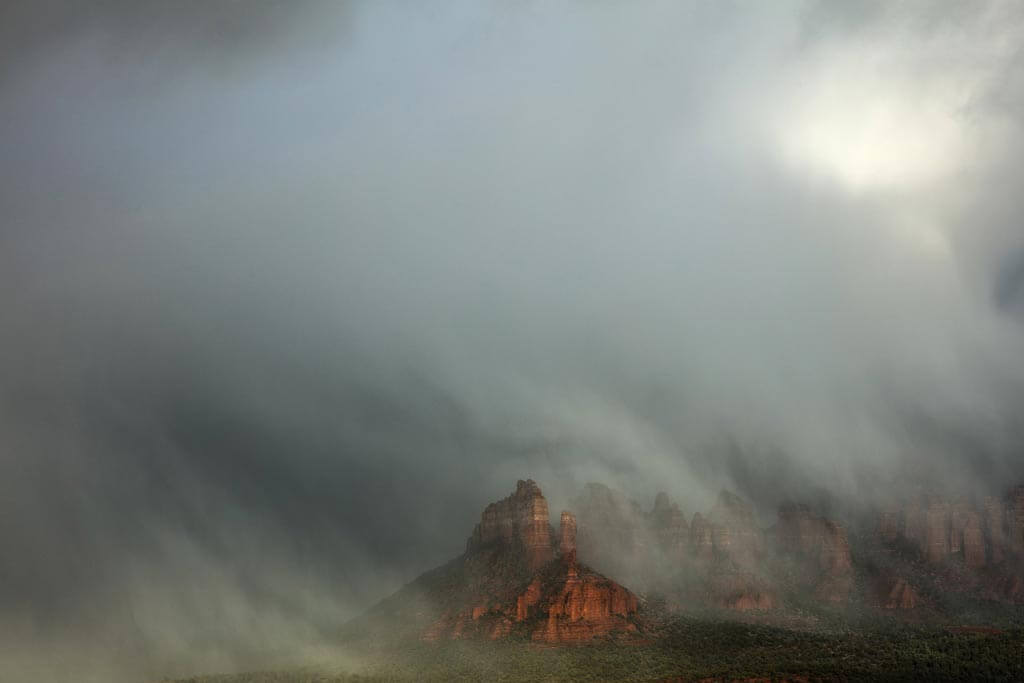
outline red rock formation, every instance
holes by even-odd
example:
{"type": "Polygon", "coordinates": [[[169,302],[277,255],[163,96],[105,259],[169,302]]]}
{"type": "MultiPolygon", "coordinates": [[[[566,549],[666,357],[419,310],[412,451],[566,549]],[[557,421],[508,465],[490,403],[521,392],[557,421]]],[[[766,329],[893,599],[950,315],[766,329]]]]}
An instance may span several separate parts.
{"type": "Polygon", "coordinates": [[[711,603],[724,608],[740,611],[745,611],[755,609],[766,610],[775,608],[778,603],[775,593],[766,584],[751,572],[723,570],[714,572],[709,578],[707,586],[711,603]]]}
{"type": "Polygon", "coordinates": [[[787,503],[779,507],[778,514],[778,522],[776,526],[776,541],[779,547],[783,552],[810,555],[816,554],[822,543],[822,531],[821,520],[813,516],[809,508],[802,504],[787,503]]]}
{"type": "Polygon", "coordinates": [[[950,529],[949,552],[953,555],[963,553],[963,541],[964,531],[968,523],[969,518],[973,511],[968,501],[960,499],[951,504],[950,521],[950,529]]]}
{"type": "Polygon", "coordinates": [[[543,566],[553,559],[552,534],[549,522],[547,502],[536,483],[531,480],[520,480],[514,493],[502,500],[488,505],[467,544],[467,552],[497,542],[521,546],[528,565],[532,570],[543,566]]]}
{"type": "Polygon", "coordinates": [[[1024,485],[1020,485],[1013,488],[1006,496],[1006,512],[1005,517],[1006,539],[1007,548],[1010,552],[1018,554],[1024,552],[1024,485]]]}
{"type": "Polygon", "coordinates": [[[916,608],[920,603],[920,598],[915,590],[905,579],[898,577],[883,580],[879,582],[878,591],[881,605],[886,609],[897,609],[906,610],[916,608]]]}
{"type": "Polygon", "coordinates": [[[773,593],[749,590],[742,593],[726,602],[725,606],[731,609],[739,611],[758,610],[770,610],[775,608],[777,604],[773,593]]]}
{"type": "Polygon", "coordinates": [[[961,535],[962,541],[961,545],[964,559],[967,566],[975,569],[984,567],[986,563],[986,555],[984,533],[983,534],[981,515],[972,509],[965,513],[961,535]]]}
{"type": "Polygon", "coordinates": [[[560,521],[560,543],[559,550],[560,554],[564,556],[570,553],[575,553],[576,549],[577,524],[575,516],[570,511],[562,511],[560,521]]]}
{"type": "Polygon", "coordinates": [[[755,522],[752,507],[735,494],[722,490],[709,515],[712,522],[712,542],[716,556],[730,559],[739,566],[749,568],[755,566],[762,552],[762,535],[755,522]]]}
{"type": "Polygon", "coordinates": [[[553,558],[547,503],[534,481],[519,481],[515,493],[503,500],[488,506],[468,542],[466,554],[442,570],[441,578],[431,577],[440,594],[432,596],[433,602],[460,605],[447,610],[422,633],[425,640],[448,638],[502,638],[516,632],[549,644],[575,643],[620,631],[628,633],[637,631],[631,617],[638,611],[638,600],[634,594],[616,582],[578,563],[576,557],[576,519],[569,511],[562,512],[560,520],[560,558],[553,558]]]}
{"type": "Polygon", "coordinates": [[[852,564],[846,530],[838,523],[812,515],[808,506],[789,503],[781,506],[778,512],[779,520],[775,527],[777,543],[780,553],[803,560],[805,576],[812,576],[811,583],[817,598],[831,602],[842,602],[847,599],[852,588],[852,564]]]}
{"type": "Polygon", "coordinates": [[[700,515],[700,513],[696,513],[693,518],[690,529],[690,533],[692,552],[696,560],[703,563],[710,562],[713,558],[714,550],[712,528],[710,522],[700,515]]]}
{"type": "Polygon", "coordinates": [[[1002,502],[996,498],[991,496],[984,499],[983,510],[984,533],[989,547],[989,559],[996,564],[1002,562],[1005,556],[1006,546],[1004,527],[1004,512],[1002,502]]]}
{"type": "MultiPolygon", "coordinates": [[[[535,578],[527,587],[525,591],[516,598],[516,621],[522,622],[526,620],[530,614],[531,609],[535,607],[540,601],[542,592],[542,584],[540,578],[535,578]]],[[[478,617],[474,616],[474,619],[478,617]]]]}
{"type": "Polygon", "coordinates": [[[660,491],[656,496],[653,509],[649,515],[650,527],[657,541],[660,550],[669,558],[680,557],[685,554],[689,541],[689,529],[685,517],[676,503],[672,502],[666,493],[660,491]]]}
{"type": "Polygon", "coordinates": [[[880,513],[878,526],[879,536],[888,542],[900,537],[917,547],[930,564],[942,564],[952,557],[961,557],[968,567],[975,569],[1001,562],[1007,549],[1004,519],[1007,513],[1007,504],[994,497],[986,498],[980,511],[969,501],[961,498],[951,502],[936,496],[915,497],[904,506],[901,519],[890,511],[880,513]]]}
{"type": "Polygon", "coordinates": [[[819,557],[819,565],[822,571],[831,576],[835,576],[848,574],[852,569],[852,565],[849,544],[845,529],[837,523],[830,520],[822,520],[822,542],[819,557]]]}
{"type": "Polygon", "coordinates": [[[940,564],[948,558],[950,551],[949,543],[950,535],[950,505],[941,499],[933,498],[928,501],[925,510],[924,550],[926,559],[933,564],[940,564]]]}
{"type": "Polygon", "coordinates": [[[535,641],[550,644],[580,643],[618,632],[629,634],[638,631],[633,619],[639,608],[639,601],[634,594],[617,583],[579,564],[573,550],[544,568],[514,597],[499,604],[470,606],[447,612],[423,633],[424,640],[475,637],[489,639],[503,638],[514,632],[520,632],[535,641]]]}
{"type": "Polygon", "coordinates": [[[916,496],[905,504],[903,511],[903,537],[918,547],[924,549],[926,546],[927,540],[926,536],[927,520],[925,508],[920,497],[916,496]]]}
{"type": "Polygon", "coordinates": [[[1019,574],[1009,574],[1003,581],[1001,588],[1001,597],[1005,600],[1014,604],[1019,604],[1024,603],[1024,578],[1019,574]]]}
{"type": "Polygon", "coordinates": [[[749,503],[730,491],[722,490],[709,516],[718,523],[738,528],[753,528],[755,524],[753,510],[749,503]]]}
{"type": "Polygon", "coordinates": [[[889,509],[881,512],[879,516],[878,531],[879,536],[884,540],[890,542],[895,540],[901,535],[903,531],[902,512],[898,509],[889,509]]]}
{"type": "Polygon", "coordinates": [[[629,617],[637,612],[639,606],[636,596],[615,582],[578,565],[573,551],[567,555],[560,564],[560,572],[555,579],[547,582],[546,589],[534,609],[544,619],[531,633],[532,640],[553,644],[585,642],[614,632],[633,632],[637,629],[629,617]]]}
{"type": "Polygon", "coordinates": [[[588,483],[581,494],[570,503],[578,521],[577,546],[578,552],[601,571],[621,579],[634,580],[643,573],[649,550],[646,546],[647,536],[644,516],[638,505],[629,500],[619,492],[599,483],[588,483]]]}

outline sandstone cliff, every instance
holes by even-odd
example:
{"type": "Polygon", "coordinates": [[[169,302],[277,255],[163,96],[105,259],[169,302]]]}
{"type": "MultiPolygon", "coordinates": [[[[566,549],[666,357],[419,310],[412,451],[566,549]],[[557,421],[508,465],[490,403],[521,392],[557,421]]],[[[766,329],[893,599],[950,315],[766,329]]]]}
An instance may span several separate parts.
{"type": "Polygon", "coordinates": [[[845,528],[836,522],[814,515],[807,505],[789,503],[781,506],[778,512],[778,521],[775,528],[776,547],[781,555],[803,563],[802,579],[808,583],[818,598],[830,602],[842,602],[847,599],[853,585],[853,570],[848,539],[845,528]]]}
{"type": "Polygon", "coordinates": [[[998,566],[1007,561],[1018,561],[1024,553],[1024,486],[1017,486],[1002,497],[988,496],[978,504],[960,496],[951,500],[937,495],[920,495],[909,498],[899,510],[888,510],[880,513],[877,523],[877,536],[886,542],[903,541],[917,549],[923,559],[934,566],[958,560],[971,569],[998,566]]]}
{"type": "Polygon", "coordinates": [[[534,481],[518,481],[515,493],[487,507],[467,543],[465,554],[447,566],[418,579],[433,601],[444,608],[423,631],[423,639],[480,638],[499,639],[516,633],[547,644],[581,643],[596,637],[637,632],[634,617],[639,608],[639,599],[626,588],[577,561],[577,521],[570,511],[561,512],[556,556],[546,500],[534,481]]]}
{"type": "Polygon", "coordinates": [[[523,554],[529,567],[534,570],[553,560],[554,553],[547,502],[536,483],[531,480],[520,480],[514,493],[502,500],[487,506],[482,515],[481,522],[476,526],[467,542],[467,553],[494,543],[507,544],[523,554]]]}

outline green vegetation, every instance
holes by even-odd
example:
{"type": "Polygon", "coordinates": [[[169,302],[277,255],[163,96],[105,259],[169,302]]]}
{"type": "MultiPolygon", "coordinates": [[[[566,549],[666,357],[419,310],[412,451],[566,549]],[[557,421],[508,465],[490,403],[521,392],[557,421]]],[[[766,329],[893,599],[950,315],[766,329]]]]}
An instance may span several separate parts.
{"type": "Polygon", "coordinates": [[[759,625],[680,618],[665,624],[657,641],[636,645],[610,644],[552,648],[521,641],[424,643],[411,641],[383,652],[360,675],[305,672],[267,673],[191,678],[186,683],[347,683],[375,681],[654,681],[680,677],[687,680],[711,677],[725,680],[755,676],[778,680],[798,675],[815,680],[869,681],[890,680],[1021,680],[1024,676],[1024,629],[981,633],[880,624],[876,628],[809,632],[759,625]]]}

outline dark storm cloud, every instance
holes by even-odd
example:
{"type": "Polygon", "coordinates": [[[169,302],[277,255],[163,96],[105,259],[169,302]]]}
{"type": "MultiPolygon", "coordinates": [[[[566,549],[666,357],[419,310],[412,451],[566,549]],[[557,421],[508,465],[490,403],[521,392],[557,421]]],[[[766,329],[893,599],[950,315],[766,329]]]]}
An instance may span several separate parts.
{"type": "Polygon", "coordinates": [[[40,0],[32,3],[6,3],[0,11],[0,83],[11,77],[30,73],[35,62],[45,59],[81,41],[90,41],[112,62],[135,62],[150,67],[165,64],[230,74],[233,69],[248,68],[261,64],[263,58],[283,49],[322,48],[336,42],[344,32],[348,16],[348,2],[257,0],[180,0],[176,2],[132,2],[128,0],[99,0],[83,3],[66,0],[40,0]]]}
{"type": "Polygon", "coordinates": [[[1021,476],[1022,340],[1015,269],[1019,252],[1019,12],[1011,2],[952,19],[931,5],[732,7],[721,4],[397,7],[375,3],[27,3],[3,17],[0,137],[0,501],[0,598],[9,670],[27,672],[53,647],[96,680],[254,665],[281,651],[314,658],[337,624],[420,572],[458,553],[481,507],[527,475],[540,481],[557,511],[585,480],[605,481],[647,501],[659,487],[668,489],[691,515],[727,486],[756,501],[767,523],[773,506],[789,496],[867,502],[901,480],[980,489],[1021,476]]]}

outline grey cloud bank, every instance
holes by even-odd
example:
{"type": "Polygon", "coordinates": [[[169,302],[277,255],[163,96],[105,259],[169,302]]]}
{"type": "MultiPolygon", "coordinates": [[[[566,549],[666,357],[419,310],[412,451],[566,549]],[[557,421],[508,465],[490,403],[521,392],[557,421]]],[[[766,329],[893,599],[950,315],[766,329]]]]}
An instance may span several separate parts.
{"type": "Polygon", "coordinates": [[[71,680],[44,652],[55,649],[99,680],[250,666],[275,646],[307,657],[330,656],[330,630],[403,582],[458,552],[481,507],[527,476],[541,483],[556,509],[587,480],[601,480],[647,500],[664,487],[692,514],[726,486],[752,499],[766,519],[779,500],[827,488],[839,499],[867,505],[904,480],[977,491],[1024,477],[1024,237],[1021,193],[1024,16],[1018,3],[733,5],[720,3],[445,5],[106,2],[85,10],[53,2],[6,10],[0,82],[0,627],[0,669],[71,680]]]}

